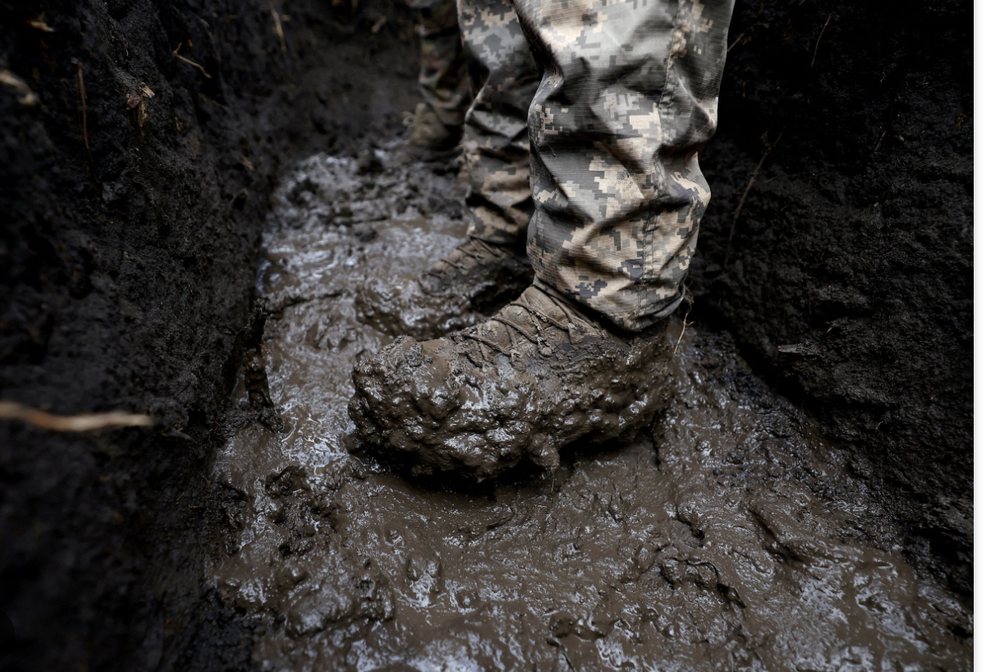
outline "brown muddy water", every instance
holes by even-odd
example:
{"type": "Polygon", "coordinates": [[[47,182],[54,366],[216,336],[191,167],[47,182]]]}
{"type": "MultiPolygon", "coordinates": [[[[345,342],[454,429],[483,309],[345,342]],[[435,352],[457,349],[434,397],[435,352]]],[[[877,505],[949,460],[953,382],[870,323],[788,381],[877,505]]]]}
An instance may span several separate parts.
{"type": "Polygon", "coordinates": [[[227,488],[230,530],[205,569],[224,597],[261,622],[253,656],[263,670],[791,670],[972,670],[972,608],[903,560],[896,530],[866,482],[876,465],[826,442],[808,418],[754,377],[726,335],[688,325],[670,364],[674,377],[673,402],[643,436],[628,445],[576,448],[554,473],[474,486],[418,483],[350,452],[353,426],[346,412],[355,360],[392,340],[362,320],[355,301],[360,289],[412,278],[457,244],[464,230],[456,171],[420,164],[400,166],[380,148],[359,157],[314,156],[292,169],[275,196],[273,222],[265,241],[260,290],[268,310],[262,353],[281,427],[249,409],[243,385],[237,390],[228,443],[218,456],[213,476],[227,488]]]}

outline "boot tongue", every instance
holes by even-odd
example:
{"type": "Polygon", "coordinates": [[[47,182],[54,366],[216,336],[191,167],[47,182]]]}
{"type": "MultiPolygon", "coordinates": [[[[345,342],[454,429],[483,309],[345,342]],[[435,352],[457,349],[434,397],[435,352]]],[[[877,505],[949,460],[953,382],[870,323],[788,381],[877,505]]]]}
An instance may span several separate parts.
{"type": "Polygon", "coordinates": [[[457,272],[467,276],[476,264],[487,263],[494,263],[506,256],[511,256],[508,251],[486,242],[468,238],[451,251],[449,255],[435,263],[428,275],[435,276],[441,276],[448,273],[457,272]]]}
{"type": "MultiPolygon", "coordinates": [[[[537,348],[544,356],[552,353],[551,345],[560,342],[576,342],[582,337],[586,329],[581,326],[589,323],[573,306],[559,297],[553,296],[536,286],[529,286],[513,305],[508,305],[492,318],[474,328],[467,338],[494,347],[508,355],[512,355],[514,350],[522,351],[526,348],[537,348]]],[[[459,334],[457,338],[466,338],[459,334]]]]}
{"type": "Polygon", "coordinates": [[[525,327],[525,330],[534,335],[540,326],[542,331],[538,335],[542,340],[541,345],[549,341],[556,342],[570,339],[570,332],[574,327],[575,311],[559,297],[553,296],[534,285],[528,288],[517,301],[532,310],[533,314],[521,306],[511,306],[506,316],[510,319],[525,327]],[[565,329],[561,329],[553,325],[560,325],[565,329]]]}
{"type": "Polygon", "coordinates": [[[520,301],[538,310],[559,324],[568,327],[576,326],[581,327],[599,328],[599,326],[592,318],[588,316],[573,302],[552,291],[532,285],[522,295],[520,301]]]}
{"type": "Polygon", "coordinates": [[[550,319],[566,326],[570,321],[565,311],[560,309],[558,300],[536,286],[532,285],[520,297],[519,302],[529,306],[550,319]]]}

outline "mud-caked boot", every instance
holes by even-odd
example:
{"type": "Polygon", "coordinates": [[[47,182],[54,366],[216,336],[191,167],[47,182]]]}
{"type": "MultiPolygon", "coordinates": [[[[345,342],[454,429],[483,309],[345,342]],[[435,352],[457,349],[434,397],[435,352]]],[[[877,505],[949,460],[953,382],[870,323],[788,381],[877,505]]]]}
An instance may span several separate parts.
{"type": "Polygon", "coordinates": [[[429,271],[416,280],[376,279],[359,290],[356,303],[360,319],[383,332],[392,335],[408,335],[421,340],[431,339],[474,324],[520,294],[533,280],[533,271],[523,250],[510,246],[496,245],[469,236],[446,257],[437,262],[429,271]]]}
{"type": "Polygon", "coordinates": [[[405,336],[356,366],[352,377],[357,390],[348,407],[357,428],[359,445],[420,475],[450,472],[477,479],[490,478],[526,460],[550,470],[558,466],[560,448],[581,440],[603,442],[631,432],[649,422],[670,395],[668,367],[676,334],[665,321],[637,334],[619,333],[581,312],[575,305],[534,285],[488,320],[442,339],[420,342],[405,336]]]}
{"type": "Polygon", "coordinates": [[[403,123],[408,127],[402,147],[404,159],[416,161],[440,161],[453,159],[458,156],[463,133],[462,126],[446,125],[427,103],[419,103],[413,113],[409,113],[403,123]]]}

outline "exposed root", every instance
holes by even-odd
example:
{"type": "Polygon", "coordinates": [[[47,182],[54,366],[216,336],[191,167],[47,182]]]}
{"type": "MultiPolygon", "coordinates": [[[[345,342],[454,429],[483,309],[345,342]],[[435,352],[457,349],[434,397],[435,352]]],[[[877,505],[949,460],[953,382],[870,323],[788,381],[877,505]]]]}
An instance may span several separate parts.
{"type": "Polygon", "coordinates": [[[244,201],[249,197],[248,189],[244,188],[235,193],[231,200],[229,204],[232,206],[239,200],[244,201]]]}
{"type": "Polygon", "coordinates": [[[183,56],[179,52],[180,48],[184,45],[182,41],[173,52],[173,55],[182,61],[199,69],[206,79],[211,79],[211,75],[205,70],[203,66],[183,56]]]}
{"type": "Polygon", "coordinates": [[[737,222],[740,215],[746,199],[755,181],[764,162],[780,141],[783,133],[782,131],[765,152],[752,173],[749,181],[743,193],[735,211],[728,238],[725,256],[723,264],[723,268],[727,267],[730,256],[732,242],[734,235],[737,222]]]}
{"type": "Polygon", "coordinates": [[[273,18],[275,27],[274,30],[279,39],[281,46],[281,52],[287,52],[287,46],[280,15],[276,9],[272,6],[271,11],[273,18]]]}
{"type": "Polygon", "coordinates": [[[687,326],[689,326],[688,317],[693,307],[694,299],[690,298],[688,308],[684,315],[681,332],[678,337],[677,341],[673,350],[672,356],[676,356],[677,353],[682,340],[685,334],[687,326]]]}
{"type": "Polygon", "coordinates": [[[78,84],[78,90],[81,104],[82,124],[82,137],[91,165],[93,161],[89,140],[87,125],[87,115],[86,92],[84,83],[83,68],[83,62],[78,62],[77,74],[78,84]]]}
{"type": "Polygon", "coordinates": [[[814,66],[819,47],[820,41],[832,17],[832,11],[828,16],[828,17],[822,28],[815,44],[813,56],[810,66],[811,69],[814,66]]]}
{"type": "Polygon", "coordinates": [[[883,131],[873,151],[873,154],[878,152],[879,149],[886,135],[887,131],[883,130],[883,131]]]}
{"type": "Polygon", "coordinates": [[[28,106],[36,105],[39,101],[38,96],[33,92],[25,81],[9,70],[0,70],[0,84],[6,85],[15,89],[21,94],[18,100],[20,104],[28,106]]]}
{"type": "Polygon", "coordinates": [[[14,402],[0,401],[0,419],[8,419],[19,420],[39,428],[61,432],[83,432],[112,427],[147,427],[154,425],[154,420],[150,415],[128,413],[121,411],[103,413],[68,416],[55,415],[14,402]]]}

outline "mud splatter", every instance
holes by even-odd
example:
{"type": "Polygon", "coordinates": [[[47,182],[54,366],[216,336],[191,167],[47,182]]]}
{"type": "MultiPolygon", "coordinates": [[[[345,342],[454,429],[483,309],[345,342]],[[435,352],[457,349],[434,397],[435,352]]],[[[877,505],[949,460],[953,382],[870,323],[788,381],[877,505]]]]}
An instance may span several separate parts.
{"type": "Polygon", "coordinates": [[[233,412],[232,438],[216,460],[215,477],[233,493],[226,508],[232,531],[205,569],[223,594],[265,623],[254,654],[263,669],[453,670],[742,669],[793,670],[972,670],[972,608],[902,561],[893,527],[864,479],[874,466],[824,441],[809,420],[753,377],[726,336],[689,327],[672,363],[676,401],[641,439],[626,445],[574,452],[550,476],[450,491],[411,481],[348,452],[353,428],[347,416],[351,370],[357,357],[390,341],[360,320],[354,302],[360,287],[413,277],[457,243],[465,228],[453,200],[461,189],[453,173],[419,164],[400,167],[381,149],[359,157],[316,156],[297,166],[279,190],[260,283],[270,315],[263,344],[272,397],[284,421],[284,433],[272,432],[239,407],[233,412]]]}

